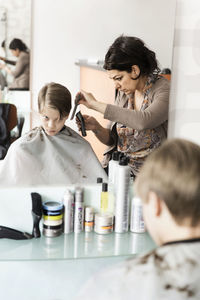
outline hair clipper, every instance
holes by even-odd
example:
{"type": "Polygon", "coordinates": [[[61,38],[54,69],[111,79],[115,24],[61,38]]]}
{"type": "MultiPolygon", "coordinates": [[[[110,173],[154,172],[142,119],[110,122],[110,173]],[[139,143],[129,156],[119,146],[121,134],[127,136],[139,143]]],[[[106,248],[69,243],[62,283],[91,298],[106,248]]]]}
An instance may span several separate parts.
{"type": "Polygon", "coordinates": [[[84,119],[80,111],[77,113],[76,112],[76,116],[81,123],[81,130],[82,136],[86,136],[87,134],[86,135],[85,124],[84,119]]]}

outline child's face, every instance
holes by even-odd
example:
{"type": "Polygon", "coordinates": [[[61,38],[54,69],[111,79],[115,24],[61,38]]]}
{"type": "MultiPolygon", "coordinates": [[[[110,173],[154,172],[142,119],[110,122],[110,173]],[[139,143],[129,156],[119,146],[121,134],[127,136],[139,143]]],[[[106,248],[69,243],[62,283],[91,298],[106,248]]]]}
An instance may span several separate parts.
{"type": "Polygon", "coordinates": [[[46,105],[40,113],[40,118],[42,123],[42,127],[43,127],[47,135],[52,136],[56,135],[62,129],[64,125],[66,120],[67,120],[68,116],[64,117],[65,118],[60,119],[60,115],[59,111],[50,107],[47,106],[46,105]]]}

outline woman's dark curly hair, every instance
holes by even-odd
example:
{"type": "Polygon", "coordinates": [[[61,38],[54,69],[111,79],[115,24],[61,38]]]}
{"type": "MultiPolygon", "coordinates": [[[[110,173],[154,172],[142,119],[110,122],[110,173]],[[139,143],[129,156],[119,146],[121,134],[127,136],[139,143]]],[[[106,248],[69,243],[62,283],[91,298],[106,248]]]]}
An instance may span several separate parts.
{"type": "Polygon", "coordinates": [[[109,70],[113,70],[126,71],[130,73],[133,65],[137,65],[140,69],[140,75],[147,75],[158,74],[160,71],[156,57],[155,53],[147,48],[142,40],[136,37],[125,36],[121,35],[123,36],[118,37],[110,47],[105,57],[104,65],[104,69],[109,70]]]}
{"type": "Polygon", "coordinates": [[[23,41],[19,39],[15,38],[10,42],[9,47],[9,49],[13,50],[20,49],[18,50],[27,52],[28,50],[28,49],[25,43],[23,43],[23,41]]]}

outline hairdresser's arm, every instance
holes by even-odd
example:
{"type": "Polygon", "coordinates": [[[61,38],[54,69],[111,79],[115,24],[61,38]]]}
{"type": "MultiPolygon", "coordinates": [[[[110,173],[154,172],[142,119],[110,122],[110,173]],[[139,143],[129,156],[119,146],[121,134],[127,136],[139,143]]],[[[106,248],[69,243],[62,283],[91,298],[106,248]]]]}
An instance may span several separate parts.
{"type": "Polygon", "coordinates": [[[9,60],[4,57],[1,57],[0,55],[0,60],[4,61],[7,65],[8,64],[15,65],[16,63],[16,61],[9,60]]]}
{"type": "Polygon", "coordinates": [[[159,81],[155,85],[153,89],[152,96],[152,104],[148,108],[143,111],[130,110],[126,108],[124,108],[114,105],[97,102],[93,95],[82,91],[83,97],[81,98],[80,102],[89,108],[93,109],[104,114],[104,118],[109,120],[113,122],[117,122],[122,124],[128,127],[138,130],[150,129],[155,128],[165,122],[168,118],[169,96],[169,82],[166,80],[159,81]]]}
{"type": "MultiPolygon", "coordinates": [[[[104,144],[108,146],[109,146],[113,145],[114,141],[111,135],[111,133],[110,129],[102,127],[98,121],[93,117],[87,115],[83,115],[84,120],[85,124],[85,129],[87,130],[91,130],[100,141],[104,144]]],[[[76,118],[76,122],[80,131],[81,128],[80,121],[76,118]]]]}
{"type": "Polygon", "coordinates": [[[93,132],[100,141],[104,144],[108,146],[112,146],[114,142],[111,136],[111,132],[110,129],[102,127],[99,123],[99,126],[94,130],[93,131],[93,132]]]}
{"type": "Polygon", "coordinates": [[[102,102],[97,101],[94,96],[90,93],[86,92],[82,90],[80,91],[82,92],[78,93],[80,98],[79,103],[85,105],[87,108],[92,109],[101,113],[104,114],[106,109],[107,104],[102,102]]]}
{"type": "Polygon", "coordinates": [[[113,105],[108,104],[104,114],[104,118],[110,120],[114,122],[118,122],[128,127],[138,130],[138,131],[146,129],[152,129],[157,127],[163,123],[168,119],[169,99],[169,82],[165,81],[162,81],[155,86],[152,92],[151,101],[153,102],[145,110],[141,111],[131,110],[113,105]]]}

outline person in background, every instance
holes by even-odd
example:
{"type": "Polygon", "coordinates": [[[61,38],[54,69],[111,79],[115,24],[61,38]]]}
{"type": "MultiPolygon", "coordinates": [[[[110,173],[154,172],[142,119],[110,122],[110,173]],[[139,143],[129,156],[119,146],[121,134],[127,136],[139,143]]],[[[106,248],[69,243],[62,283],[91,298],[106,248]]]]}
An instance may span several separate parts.
{"type": "MultiPolygon", "coordinates": [[[[3,90],[4,90],[4,89],[7,85],[6,75],[4,71],[1,68],[0,71],[0,91],[3,90]]],[[[1,44],[1,54],[2,52],[4,56],[5,54],[5,39],[1,44]]],[[[1,56],[0,55],[0,60],[4,61],[5,63],[5,58],[1,56]]]]}
{"type": "Polygon", "coordinates": [[[35,128],[11,144],[6,156],[0,165],[0,186],[23,186],[44,185],[48,184],[55,185],[61,184],[96,183],[96,177],[102,177],[106,182],[107,178],[106,174],[88,142],[77,133],[64,124],[68,118],[71,108],[71,95],[68,89],[62,85],[53,82],[45,85],[40,91],[38,98],[38,108],[41,122],[41,126],[35,128]]]}
{"type": "Polygon", "coordinates": [[[167,300],[171,299],[179,300],[190,299],[196,300],[200,299],[200,225],[200,146],[186,140],[180,139],[172,139],[165,142],[148,157],[143,165],[139,174],[136,179],[134,187],[136,195],[140,197],[143,203],[143,213],[146,226],[149,232],[159,247],[142,257],[129,259],[94,276],[86,285],[82,290],[76,300],[83,299],[108,300],[112,299],[119,300],[131,300],[135,299],[140,300],[167,300]]]}
{"type": "Polygon", "coordinates": [[[16,63],[10,60],[5,59],[7,58],[0,57],[0,59],[4,61],[6,63],[4,64],[0,64],[0,69],[2,69],[9,74],[13,76],[14,80],[13,81],[9,86],[9,88],[16,89],[29,89],[29,80],[30,74],[29,76],[30,68],[30,56],[29,51],[27,47],[22,40],[14,38],[11,42],[10,41],[9,48],[13,56],[17,57],[17,59],[16,63]],[[10,64],[15,65],[15,68],[11,70],[6,64],[10,64]]]}
{"type": "MultiPolygon", "coordinates": [[[[105,154],[105,158],[102,163],[105,169],[111,157],[112,152],[115,150],[122,152],[130,158],[130,166],[134,177],[138,174],[139,170],[147,156],[153,151],[160,146],[167,136],[168,105],[169,103],[169,81],[159,75],[160,71],[154,52],[147,48],[143,41],[137,37],[123,36],[119,36],[110,47],[105,57],[104,68],[107,72],[110,79],[114,81],[117,94],[114,105],[107,104],[96,100],[93,95],[85,91],[81,91],[79,104],[82,104],[89,108],[97,111],[103,114],[105,119],[111,120],[111,126],[107,128],[102,127],[93,116],[84,115],[86,130],[92,130],[93,132],[100,141],[109,147],[105,154]]],[[[80,126],[78,119],[77,121],[79,128],[80,126]]]]}
{"type": "MultiPolygon", "coordinates": [[[[4,57],[0,56],[0,60],[4,61],[6,64],[15,65],[16,65],[16,61],[15,60],[13,61],[14,60],[9,60],[4,57]]],[[[6,47],[5,40],[1,43],[1,47],[4,53],[6,53],[6,47]]]]}

